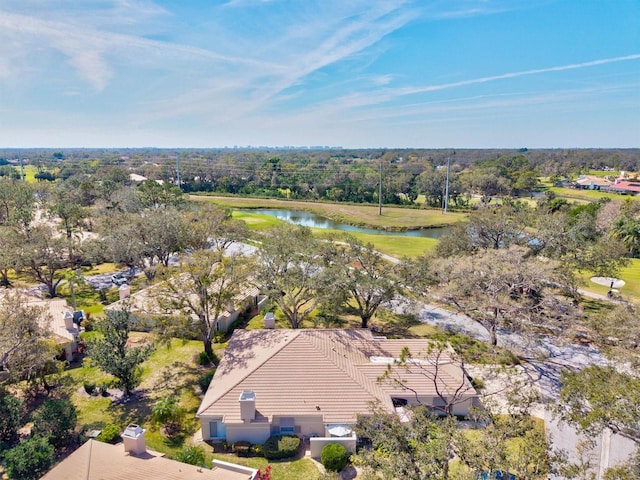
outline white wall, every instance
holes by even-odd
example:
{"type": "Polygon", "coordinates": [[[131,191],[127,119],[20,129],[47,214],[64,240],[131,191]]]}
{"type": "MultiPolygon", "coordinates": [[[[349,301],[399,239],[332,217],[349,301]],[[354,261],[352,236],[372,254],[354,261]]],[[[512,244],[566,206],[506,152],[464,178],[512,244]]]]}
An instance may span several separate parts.
{"type": "Polygon", "coordinates": [[[349,453],[355,453],[356,449],[356,436],[352,437],[320,437],[310,438],[310,456],[313,458],[320,458],[322,450],[324,446],[330,443],[337,443],[343,445],[349,453]]]}

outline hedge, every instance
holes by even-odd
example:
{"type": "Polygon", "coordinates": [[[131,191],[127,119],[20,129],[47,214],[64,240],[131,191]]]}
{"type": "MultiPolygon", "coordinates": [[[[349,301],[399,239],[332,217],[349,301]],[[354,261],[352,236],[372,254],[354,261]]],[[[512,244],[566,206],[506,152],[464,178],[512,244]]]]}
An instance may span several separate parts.
{"type": "Polygon", "coordinates": [[[263,451],[264,457],[270,460],[289,458],[297,455],[300,443],[300,438],[294,435],[273,435],[267,439],[263,446],[263,451]]]}

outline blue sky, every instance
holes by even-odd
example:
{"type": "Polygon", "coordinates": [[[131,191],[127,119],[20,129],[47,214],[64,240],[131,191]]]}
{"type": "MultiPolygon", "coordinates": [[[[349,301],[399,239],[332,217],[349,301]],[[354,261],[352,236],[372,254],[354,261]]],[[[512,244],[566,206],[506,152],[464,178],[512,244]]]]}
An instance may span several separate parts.
{"type": "Polygon", "coordinates": [[[640,0],[291,0],[173,0],[0,0],[0,147],[190,147],[314,145],[357,147],[487,148],[492,147],[640,147],[640,0]]]}

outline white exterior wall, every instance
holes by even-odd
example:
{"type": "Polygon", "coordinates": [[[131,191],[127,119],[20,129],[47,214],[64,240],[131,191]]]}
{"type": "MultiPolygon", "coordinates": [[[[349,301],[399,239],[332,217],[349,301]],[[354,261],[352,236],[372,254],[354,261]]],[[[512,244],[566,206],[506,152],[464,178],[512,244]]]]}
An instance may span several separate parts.
{"type": "Polygon", "coordinates": [[[343,445],[349,453],[355,453],[356,449],[356,437],[354,436],[352,437],[319,437],[310,439],[310,456],[313,458],[320,458],[322,450],[325,445],[332,443],[337,443],[343,445]]]}
{"type": "Polygon", "coordinates": [[[267,422],[262,423],[236,424],[226,424],[226,441],[229,443],[233,443],[237,441],[248,441],[255,444],[264,443],[271,435],[271,424],[267,422]]]}

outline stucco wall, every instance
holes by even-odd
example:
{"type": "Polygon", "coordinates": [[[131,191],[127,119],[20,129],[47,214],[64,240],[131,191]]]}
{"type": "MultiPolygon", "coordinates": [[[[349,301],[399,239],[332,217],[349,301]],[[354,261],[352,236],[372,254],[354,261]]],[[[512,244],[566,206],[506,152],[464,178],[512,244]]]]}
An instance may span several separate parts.
{"type": "Polygon", "coordinates": [[[320,458],[322,450],[324,446],[330,443],[335,443],[342,444],[346,448],[347,452],[351,453],[355,453],[356,449],[356,437],[317,437],[310,439],[310,456],[313,458],[320,458]]]}
{"type": "Polygon", "coordinates": [[[237,441],[248,441],[252,443],[263,443],[268,439],[271,434],[270,424],[265,422],[266,423],[232,424],[226,424],[226,439],[229,444],[237,441]]]}

